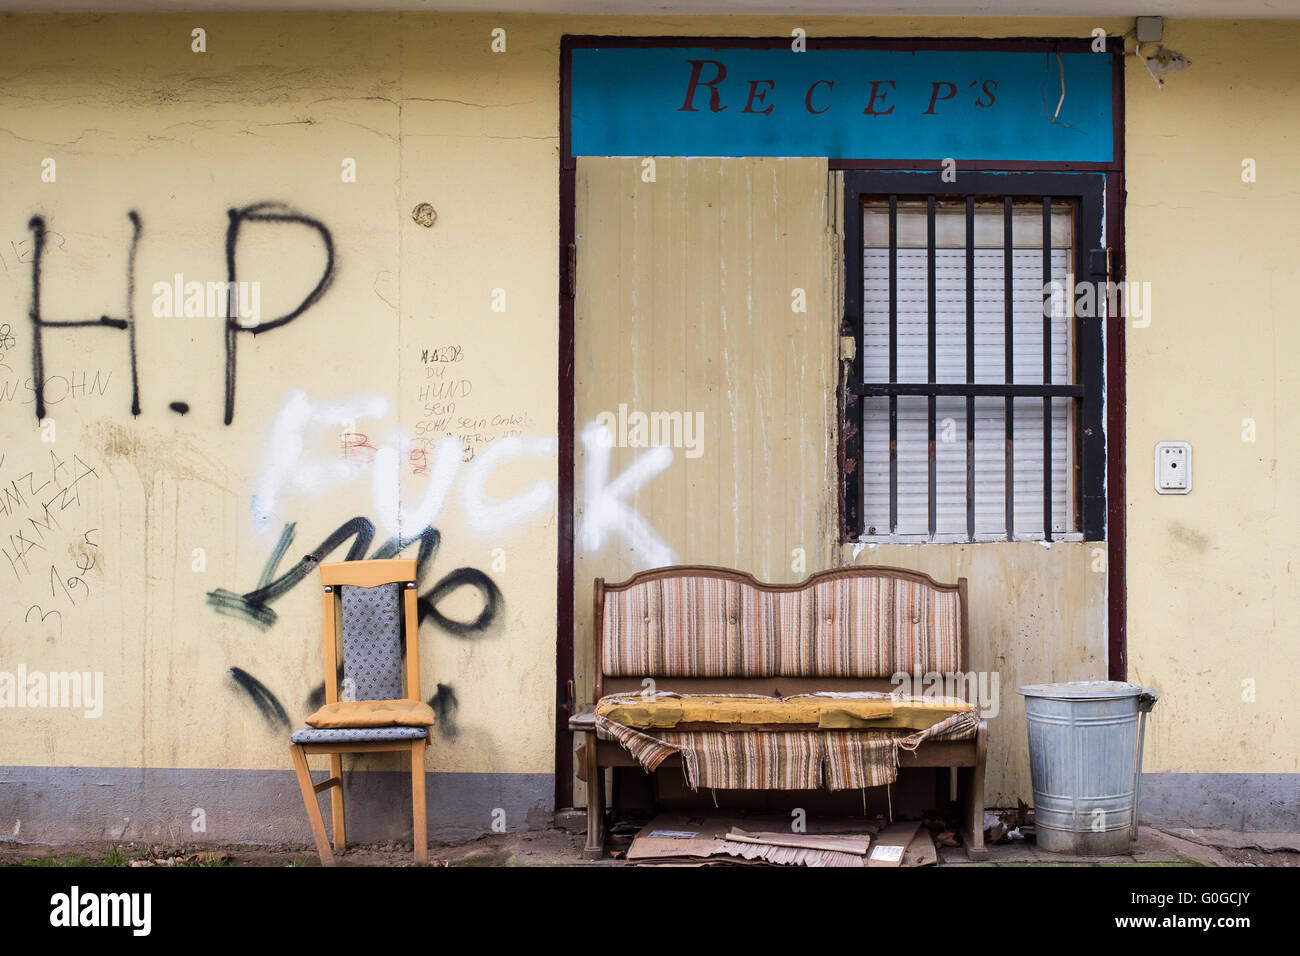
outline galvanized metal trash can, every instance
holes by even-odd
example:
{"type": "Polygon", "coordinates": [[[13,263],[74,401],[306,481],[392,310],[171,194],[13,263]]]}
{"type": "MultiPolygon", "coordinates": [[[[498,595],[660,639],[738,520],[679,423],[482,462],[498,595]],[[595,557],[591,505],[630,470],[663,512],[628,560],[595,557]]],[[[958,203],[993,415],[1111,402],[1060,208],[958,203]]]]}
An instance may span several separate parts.
{"type": "Polygon", "coordinates": [[[1018,689],[1025,699],[1034,804],[1034,823],[1038,845],[1047,851],[1085,855],[1112,855],[1126,852],[1137,833],[1137,798],[1146,715],[1159,697],[1153,689],[1111,680],[1024,685],[1018,689]]]}

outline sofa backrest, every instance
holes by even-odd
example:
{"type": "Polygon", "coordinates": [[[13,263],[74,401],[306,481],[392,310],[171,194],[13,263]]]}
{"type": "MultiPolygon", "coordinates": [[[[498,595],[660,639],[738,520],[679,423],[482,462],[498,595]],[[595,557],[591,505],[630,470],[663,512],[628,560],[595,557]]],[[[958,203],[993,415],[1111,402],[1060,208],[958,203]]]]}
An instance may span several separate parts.
{"type": "Polygon", "coordinates": [[[817,573],[796,585],[770,585],[736,570],[699,566],[677,566],[642,572],[617,585],[596,580],[596,651],[600,675],[614,677],[747,678],[888,678],[896,674],[958,673],[966,669],[965,578],[946,586],[919,572],[887,567],[850,567],[817,573]]]}

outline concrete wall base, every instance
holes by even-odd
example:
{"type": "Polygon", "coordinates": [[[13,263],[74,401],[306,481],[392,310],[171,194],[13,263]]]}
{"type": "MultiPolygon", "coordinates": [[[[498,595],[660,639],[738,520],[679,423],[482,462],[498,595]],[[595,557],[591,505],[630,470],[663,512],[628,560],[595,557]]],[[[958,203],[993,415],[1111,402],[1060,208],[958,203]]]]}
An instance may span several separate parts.
{"type": "Polygon", "coordinates": [[[1300,774],[1274,773],[1143,773],[1139,798],[1140,823],[1166,828],[1207,828],[1267,832],[1300,831],[1300,774]]]}
{"type": "MultiPolygon", "coordinates": [[[[308,844],[312,838],[293,771],[249,770],[0,766],[0,840],[51,843],[106,841],[308,844]]],[[[430,772],[426,777],[429,835],[432,840],[464,839],[494,831],[536,829],[551,825],[554,781],[553,774],[430,772]]],[[[362,843],[412,839],[410,773],[394,771],[345,771],[349,841],[362,843]]],[[[321,794],[323,810],[329,827],[329,796],[321,794]]],[[[319,782],[329,775],[322,770],[313,775],[319,782]]]]}

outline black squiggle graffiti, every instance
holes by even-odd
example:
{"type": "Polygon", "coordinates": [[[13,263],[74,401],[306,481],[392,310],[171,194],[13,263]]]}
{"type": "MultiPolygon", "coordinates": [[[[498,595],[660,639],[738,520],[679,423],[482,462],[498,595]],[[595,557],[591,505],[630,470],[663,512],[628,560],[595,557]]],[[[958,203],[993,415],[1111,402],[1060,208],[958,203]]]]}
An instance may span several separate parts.
{"type": "Polygon", "coordinates": [[[425,595],[419,598],[417,604],[420,621],[430,616],[443,629],[456,636],[465,637],[485,630],[495,618],[499,609],[500,591],[487,575],[474,568],[462,567],[449,572],[425,595]],[[478,590],[483,602],[483,609],[474,621],[463,622],[446,617],[438,611],[437,605],[442,598],[462,587],[472,587],[478,590]]]}
{"type": "Polygon", "coordinates": [[[242,594],[219,588],[208,593],[207,601],[217,612],[250,620],[267,629],[276,622],[277,615],[268,605],[286,594],[311,573],[322,558],[330,554],[349,538],[354,539],[343,560],[361,560],[374,537],[374,526],[368,519],[357,517],[343,524],[323,540],[312,553],[302,559],[287,572],[276,578],[275,572],[293,540],[296,525],[290,522],[285,525],[266,565],[256,588],[242,594]]]}
{"type": "MultiPolygon", "coordinates": [[[[313,712],[321,708],[325,703],[325,684],[322,682],[315,686],[309,694],[306,700],[306,707],[308,711],[313,712]]],[[[336,678],[336,685],[341,683],[344,676],[341,666],[338,670],[336,678]]]]}
{"type": "Polygon", "coordinates": [[[458,701],[453,688],[449,684],[438,683],[436,693],[428,700],[428,704],[434,710],[437,721],[436,726],[441,736],[448,740],[454,741],[457,735],[456,714],[458,707],[458,701]]]}
{"type": "MultiPolygon", "coordinates": [[[[248,620],[267,630],[278,618],[271,605],[308,577],[318,564],[351,539],[344,560],[361,560],[375,537],[374,523],[359,515],[340,525],[311,552],[278,577],[276,572],[292,544],[297,525],[285,523],[254,589],[242,594],[218,587],[207,594],[207,603],[219,613],[248,620]]],[[[472,567],[454,568],[417,599],[418,623],[423,624],[428,619],[451,635],[464,638],[486,633],[498,616],[504,600],[498,587],[487,574],[472,567]],[[438,603],[462,587],[475,588],[484,604],[475,620],[463,621],[448,617],[438,610],[438,603]]],[[[422,584],[430,569],[441,540],[440,532],[430,525],[414,538],[392,537],[374,549],[370,559],[394,558],[418,540],[416,582],[422,584]]],[[[427,701],[437,714],[439,734],[451,741],[457,734],[455,715],[458,703],[451,684],[438,683],[436,693],[427,701]]],[[[228,672],[249,695],[270,721],[266,708],[271,708],[272,713],[284,714],[284,709],[270,690],[241,669],[233,668],[228,672]]],[[[315,711],[325,703],[325,687],[323,682],[315,686],[305,701],[309,712],[315,711]]]]}
{"type": "MultiPolygon", "coordinates": [[[[276,570],[293,541],[296,524],[286,523],[265,566],[257,587],[242,594],[219,588],[208,593],[206,602],[218,612],[251,620],[266,629],[274,624],[278,615],[268,606],[289,592],[311,573],[317,565],[350,538],[352,542],[343,560],[361,560],[374,537],[374,525],[368,519],[358,516],[346,522],[329,535],[308,555],[279,577],[275,577],[276,570]]],[[[467,637],[487,631],[500,613],[503,598],[499,588],[489,576],[476,568],[460,567],[449,572],[416,600],[420,624],[429,619],[452,636],[467,637]],[[464,586],[476,589],[484,607],[473,621],[461,621],[444,615],[437,607],[447,596],[464,586]]],[[[417,584],[424,581],[441,541],[440,531],[428,525],[416,538],[391,538],[375,549],[370,559],[393,558],[417,541],[417,584]]]]}
{"type": "Polygon", "coordinates": [[[232,667],[227,670],[227,675],[232,678],[239,687],[243,689],[252,700],[262,715],[272,726],[287,729],[291,726],[288,715],[274,694],[262,683],[239,667],[232,667]]]}

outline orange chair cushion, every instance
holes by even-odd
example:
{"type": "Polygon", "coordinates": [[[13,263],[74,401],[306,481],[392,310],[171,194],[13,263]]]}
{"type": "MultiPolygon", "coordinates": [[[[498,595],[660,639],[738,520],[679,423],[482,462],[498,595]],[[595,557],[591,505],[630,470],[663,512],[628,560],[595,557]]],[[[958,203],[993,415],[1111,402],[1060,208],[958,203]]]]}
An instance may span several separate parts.
{"type": "Polygon", "coordinates": [[[342,701],[325,705],[309,717],[306,722],[311,727],[321,729],[361,728],[398,726],[429,727],[435,725],[435,714],[428,704],[414,700],[389,700],[342,701]]]}

